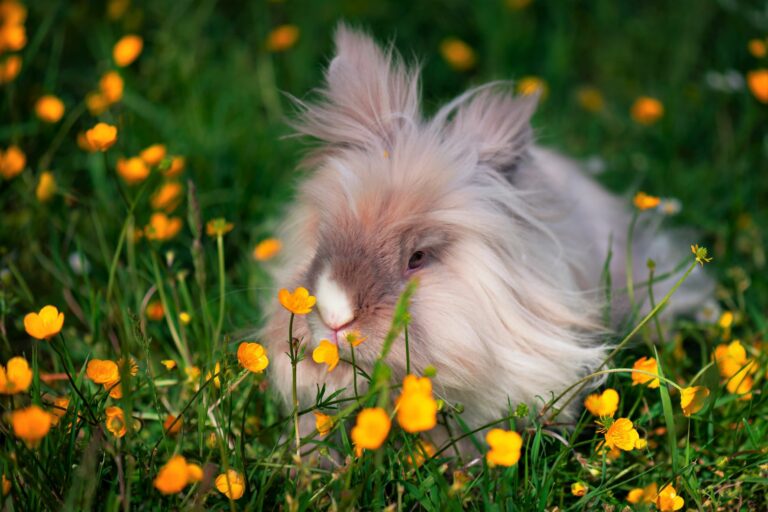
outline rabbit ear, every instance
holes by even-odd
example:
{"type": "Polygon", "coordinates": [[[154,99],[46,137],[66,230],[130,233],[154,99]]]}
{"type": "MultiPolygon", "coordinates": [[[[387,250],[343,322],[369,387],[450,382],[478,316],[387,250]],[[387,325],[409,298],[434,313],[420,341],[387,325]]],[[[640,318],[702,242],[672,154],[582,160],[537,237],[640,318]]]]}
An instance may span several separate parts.
{"type": "Polygon", "coordinates": [[[298,104],[301,112],[295,127],[302,133],[334,145],[388,146],[401,126],[418,124],[419,110],[419,84],[418,69],[409,70],[392,48],[382,49],[368,36],[341,23],[335,34],[336,54],[326,72],[326,86],[320,90],[321,100],[314,104],[298,104]]]}
{"type": "Polygon", "coordinates": [[[446,117],[455,109],[455,115],[448,123],[448,132],[458,140],[471,145],[470,149],[476,152],[479,162],[490,166],[504,173],[511,172],[526,155],[528,149],[533,141],[533,131],[529,123],[538,103],[538,94],[534,94],[515,97],[508,93],[496,91],[486,86],[467,93],[438,113],[435,118],[446,117]]]}

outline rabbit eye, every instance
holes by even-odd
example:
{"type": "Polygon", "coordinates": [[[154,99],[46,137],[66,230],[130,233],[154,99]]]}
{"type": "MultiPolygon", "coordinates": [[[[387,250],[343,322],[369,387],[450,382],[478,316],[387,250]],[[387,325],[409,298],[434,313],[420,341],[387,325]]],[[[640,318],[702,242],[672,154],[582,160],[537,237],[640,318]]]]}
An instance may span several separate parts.
{"type": "Polygon", "coordinates": [[[423,266],[426,261],[426,253],[423,251],[415,251],[410,257],[408,263],[408,269],[413,270],[417,269],[423,266]]]}

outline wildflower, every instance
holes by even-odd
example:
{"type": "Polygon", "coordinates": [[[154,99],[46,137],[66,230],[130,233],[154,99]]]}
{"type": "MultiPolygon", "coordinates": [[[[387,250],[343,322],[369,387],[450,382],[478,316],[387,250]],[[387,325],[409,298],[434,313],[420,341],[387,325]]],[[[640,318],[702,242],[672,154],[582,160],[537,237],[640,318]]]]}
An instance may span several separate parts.
{"type": "Polygon", "coordinates": [[[740,395],[740,400],[750,400],[752,397],[751,390],[754,383],[752,376],[748,375],[746,367],[745,369],[731,377],[726,384],[726,387],[729,392],[733,394],[740,395]]]}
{"type": "Polygon", "coordinates": [[[0,151],[0,175],[5,179],[10,180],[22,172],[26,164],[26,155],[17,146],[13,145],[7,148],[5,152],[0,151]]]}
{"type": "Polygon", "coordinates": [[[652,483],[644,488],[635,488],[630,491],[627,496],[627,501],[632,504],[636,504],[643,503],[648,504],[655,503],[658,493],[658,488],[656,483],[652,483]]]}
{"type": "Polygon", "coordinates": [[[62,417],[66,414],[69,406],[70,400],[68,397],[56,397],[53,402],[53,407],[51,410],[51,420],[52,426],[57,425],[62,417]]]}
{"type": "Polygon", "coordinates": [[[170,458],[166,464],[161,467],[154,481],[154,486],[163,494],[175,494],[181,492],[190,482],[200,480],[196,478],[201,474],[201,468],[195,464],[188,464],[185,458],[180,455],[175,455],[170,458]]]}
{"type": "Polygon", "coordinates": [[[100,95],[107,104],[112,104],[120,101],[123,97],[124,85],[124,81],[118,72],[114,71],[109,71],[102,76],[99,82],[99,87],[100,95]]]}
{"type": "Polygon", "coordinates": [[[710,393],[708,388],[700,386],[696,386],[694,387],[687,387],[682,390],[680,397],[681,407],[685,416],[690,416],[701,409],[710,393]]]}
{"type": "Polygon", "coordinates": [[[179,318],[180,322],[184,325],[189,325],[192,319],[190,314],[184,311],[183,311],[179,313],[179,318]]]}
{"type": "Polygon", "coordinates": [[[362,343],[367,340],[367,337],[363,337],[359,331],[355,330],[347,333],[345,337],[348,343],[354,347],[358,346],[362,343]]]}
{"type": "Polygon", "coordinates": [[[7,496],[10,492],[12,488],[12,484],[11,481],[6,478],[5,474],[2,474],[2,494],[3,496],[7,496]]]}
{"type": "Polygon", "coordinates": [[[768,69],[758,69],[747,73],[747,83],[750,90],[757,100],[763,103],[768,103],[768,69]]]}
{"type": "Polygon", "coordinates": [[[436,424],[437,404],[432,395],[432,385],[430,379],[425,377],[419,378],[413,375],[407,375],[403,382],[403,390],[396,402],[397,417],[399,425],[406,431],[412,433],[426,431],[434,428],[436,424]]]}
{"type": "Polygon", "coordinates": [[[183,424],[183,418],[177,418],[176,416],[169,414],[166,418],[163,425],[163,429],[170,435],[174,435],[180,432],[182,428],[183,424]]]}
{"type": "Polygon", "coordinates": [[[86,95],[85,102],[89,112],[94,116],[98,116],[102,114],[109,107],[109,103],[105,97],[101,92],[90,92],[86,95]]]}
{"type": "Polygon", "coordinates": [[[125,419],[124,411],[119,407],[111,406],[106,408],[105,412],[106,414],[106,422],[105,422],[107,430],[113,434],[116,438],[122,438],[127,432],[127,425],[125,419]]]}
{"type": "Polygon", "coordinates": [[[64,319],[64,314],[58,311],[55,306],[47,305],[41,309],[38,313],[32,312],[27,314],[24,318],[24,324],[26,332],[31,336],[39,340],[49,339],[59,333],[63,327],[64,319]]]}
{"type": "Polygon", "coordinates": [[[221,367],[219,362],[215,362],[215,366],[213,371],[208,371],[205,378],[206,382],[212,379],[214,384],[217,389],[220,389],[221,385],[220,375],[221,373],[221,367]]]}
{"type": "Polygon", "coordinates": [[[143,46],[143,39],[136,35],[126,35],[115,44],[113,48],[113,59],[118,67],[126,67],[135,61],[141,53],[143,46]]]}
{"type": "Polygon", "coordinates": [[[10,395],[27,391],[32,381],[33,374],[26,359],[22,357],[13,357],[7,362],[5,366],[0,365],[0,394],[6,394],[10,395]]]}
{"type": "Polygon", "coordinates": [[[466,71],[474,67],[476,62],[476,56],[474,50],[462,40],[452,37],[443,40],[440,45],[440,52],[445,61],[455,70],[460,71],[466,71]]]}
{"type": "Polygon", "coordinates": [[[229,223],[223,218],[217,218],[210,221],[206,223],[206,234],[211,237],[223,236],[232,230],[234,226],[233,223],[229,223]]]}
{"type": "Polygon", "coordinates": [[[327,371],[330,372],[338,365],[339,357],[338,348],[336,344],[332,343],[328,340],[321,340],[319,345],[313,350],[312,357],[313,361],[319,364],[325,363],[328,367],[327,371]]]}
{"type": "Polygon", "coordinates": [[[334,422],[332,416],[323,413],[318,411],[314,411],[315,419],[315,425],[316,429],[321,436],[325,436],[332,430],[334,422]]]}
{"type": "Polygon", "coordinates": [[[49,432],[51,425],[51,415],[36,405],[32,405],[26,408],[11,412],[11,422],[15,437],[23,439],[28,446],[35,446],[49,432]]]}
{"type": "Polygon", "coordinates": [[[0,63],[0,84],[5,84],[13,81],[17,77],[21,70],[22,66],[22,58],[16,55],[13,55],[6,58],[4,62],[0,63]]]}
{"type": "Polygon", "coordinates": [[[23,49],[27,42],[26,30],[24,26],[20,24],[6,24],[0,27],[0,45],[6,49],[12,51],[17,51],[23,49]]]}
{"type": "Polygon", "coordinates": [[[239,346],[237,352],[237,357],[241,366],[254,373],[261,373],[266,369],[269,364],[269,360],[265,349],[261,344],[253,342],[242,342],[239,346]]]}
{"type": "Polygon", "coordinates": [[[632,421],[626,418],[619,418],[598,431],[605,434],[605,444],[609,449],[618,448],[625,451],[631,451],[635,446],[636,441],[640,438],[637,431],[634,427],[632,421]]]}
{"type": "Polygon", "coordinates": [[[52,172],[48,171],[43,171],[40,175],[35,191],[36,197],[40,202],[48,202],[53,196],[57,189],[55,178],[52,172]]]}
{"type": "Polygon", "coordinates": [[[639,450],[643,450],[647,447],[648,443],[646,438],[638,438],[635,442],[634,444],[634,448],[639,450]]]}
{"type": "Polygon", "coordinates": [[[609,388],[598,394],[591,394],[585,399],[584,404],[591,414],[600,417],[613,417],[618,407],[619,399],[619,395],[616,390],[609,388]]]}
{"type": "Polygon", "coordinates": [[[192,463],[187,463],[187,474],[189,483],[193,483],[202,481],[204,474],[202,467],[200,465],[192,463]]]}
{"type": "Polygon", "coordinates": [[[486,436],[486,441],[490,448],[486,455],[488,464],[508,467],[517,464],[520,457],[522,442],[522,438],[516,431],[507,431],[496,428],[488,432],[486,436]]]}
{"type": "Polygon", "coordinates": [[[708,263],[712,261],[712,257],[708,257],[708,251],[705,247],[701,247],[697,244],[694,245],[691,245],[691,249],[696,258],[696,262],[698,263],[703,267],[704,263],[708,263]]]}
{"type": "Polygon", "coordinates": [[[182,185],[176,182],[165,182],[152,197],[151,202],[152,208],[156,210],[164,210],[165,212],[170,213],[177,208],[180,202],[183,189],[182,185]]]}
{"type": "Polygon", "coordinates": [[[642,96],[635,101],[631,108],[631,116],[636,123],[643,125],[651,125],[658,121],[664,115],[664,107],[660,101],[652,97],[642,96]]]}
{"type": "Polygon", "coordinates": [[[733,323],[734,318],[734,314],[730,311],[724,311],[720,316],[718,320],[718,325],[724,330],[730,329],[733,323]]]}
{"type": "Polygon", "coordinates": [[[177,235],[181,229],[182,225],[181,219],[177,217],[169,217],[163,213],[157,212],[151,216],[149,224],[145,228],[144,232],[147,239],[151,240],[166,241],[171,239],[177,235]]]}
{"type": "Polygon", "coordinates": [[[266,45],[268,50],[272,52],[282,52],[294,46],[298,39],[300,34],[299,28],[296,25],[286,24],[273,29],[268,36],[266,45]]]}
{"type": "Polygon", "coordinates": [[[604,110],[605,106],[605,101],[600,91],[596,87],[581,87],[577,92],[577,99],[580,106],[586,111],[594,113],[604,110]]]}
{"type": "Polygon", "coordinates": [[[748,47],[749,53],[753,56],[757,58],[761,58],[765,57],[768,53],[768,49],[764,40],[754,38],[756,39],[751,39],[748,43],[748,47]]]}
{"type": "Polygon", "coordinates": [[[356,423],[350,434],[355,447],[356,454],[360,456],[363,449],[369,449],[374,450],[379,448],[383,444],[387,437],[391,427],[391,421],[385,410],[379,407],[374,408],[365,408],[359,413],[356,419],[356,423]]]}
{"type": "Polygon", "coordinates": [[[117,127],[101,122],[85,132],[85,138],[92,151],[105,151],[115,143],[117,139],[117,127]]]}
{"type": "Polygon", "coordinates": [[[527,76],[518,80],[516,84],[516,89],[519,94],[526,96],[528,95],[539,94],[542,99],[546,97],[548,93],[548,86],[541,78],[534,76],[527,76]]]}
{"type": "Polygon", "coordinates": [[[147,165],[151,166],[155,166],[159,164],[165,157],[167,152],[165,145],[161,144],[155,144],[148,147],[140,152],[140,157],[147,165]]]}
{"type": "Polygon", "coordinates": [[[150,175],[150,170],[143,160],[137,157],[127,158],[119,158],[116,165],[117,172],[120,176],[127,184],[132,185],[140,183],[146,179],[150,175]]]}
{"type": "Polygon", "coordinates": [[[676,494],[676,490],[672,486],[668,484],[659,491],[655,502],[657,509],[661,512],[670,512],[678,510],[682,508],[684,504],[684,499],[676,494]]]}
{"type": "Polygon", "coordinates": [[[162,360],[161,363],[167,370],[171,370],[177,367],[177,363],[173,360],[167,359],[169,360],[162,360]]]}
{"type": "Polygon", "coordinates": [[[102,385],[116,382],[120,379],[119,366],[113,361],[109,360],[91,359],[86,366],[86,376],[96,384],[102,385]]]}
{"type": "Polygon", "coordinates": [[[282,247],[282,243],[277,238],[268,238],[258,243],[253,251],[253,257],[258,261],[266,261],[274,257],[278,253],[279,253],[282,247]]]}
{"type": "Polygon", "coordinates": [[[189,383],[197,383],[199,379],[201,374],[201,370],[196,366],[185,367],[185,372],[187,376],[189,383]]]}
{"type": "Polygon", "coordinates": [[[171,159],[169,168],[165,172],[166,177],[170,178],[179,176],[183,171],[185,167],[185,161],[184,157],[176,156],[171,159]]]}
{"type": "Polygon", "coordinates": [[[582,482],[578,481],[571,484],[571,494],[574,496],[581,497],[585,495],[588,489],[587,485],[582,482]]]}
{"type": "Polygon", "coordinates": [[[660,198],[660,201],[657,207],[658,211],[667,216],[672,216],[678,214],[682,209],[682,204],[680,200],[675,198],[660,198]]]}
{"type": "MultiPolygon", "coordinates": [[[[633,366],[633,370],[639,370],[657,375],[658,375],[658,368],[657,361],[653,358],[642,357],[635,362],[633,366]]],[[[633,385],[644,384],[653,389],[658,388],[660,385],[659,379],[648,375],[646,373],[632,372],[631,376],[632,376],[633,385]]]]}
{"type": "Polygon", "coordinates": [[[245,489],[245,481],[242,475],[233,469],[229,469],[226,473],[220,474],[215,480],[216,489],[231,500],[238,500],[243,496],[245,489]]]}
{"type": "Polygon", "coordinates": [[[660,204],[660,198],[646,194],[646,193],[641,191],[636,194],[633,201],[636,208],[640,210],[646,210],[650,209],[655,208],[660,204]]]}
{"type": "Polygon", "coordinates": [[[149,320],[154,321],[159,321],[163,319],[165,313],[163,305],[160,301],[151,301],[148,305],[146,309],[146,315],[149,320]]]}
{"type": "Polygon", "coordinates": [[[722,344],[715,347],[714,358],[718,367],[721,377],[726,378],[730,378],[735,375],[744,367],[750,363],[745,349],[739,340],[735,340],[728,345],[722,344]]]}
{"type": "Polygon", "coordinates": [[[38,99],[35,105],[35,112],[38,118],[47,123],[56,123],[61,119],[65,111],[65,107],[62,101],[54,95],[45,95],[38,99]]]}
{"type": "Polygon", "coordinates": [[[413,448],[413,456],[407,454],[406,460],[407,464],[412,467],[420,467],[428,459],[432,458],[436,452],[436,447],[431,443],[425,440],[418,439],[413,448]]]}
{"type": "Polygon", "coordinates": [[[278,294],[278,300],[283,307],[292,313],[298,315],[304,315],[310,313],[316,302],[316,297],[312,296],[306,288],[302,287],[298,287],[292,292],[286,289],[281,289],[278,294]]]}

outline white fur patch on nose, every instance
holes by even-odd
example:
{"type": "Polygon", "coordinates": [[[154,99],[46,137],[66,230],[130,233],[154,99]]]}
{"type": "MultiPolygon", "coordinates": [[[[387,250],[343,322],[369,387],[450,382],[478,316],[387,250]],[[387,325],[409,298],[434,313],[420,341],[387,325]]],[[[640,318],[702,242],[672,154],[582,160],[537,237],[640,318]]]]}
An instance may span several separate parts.
{"type": "Polygon", "coordinates": [[[344,325],[354,319],[354,312],[348,296],[345,290],[335,281],[330,277],[330,269],[326,268],[319,276],[316,289],[317,307],[323,320],[330,328],[335,329],[344,325]]]}

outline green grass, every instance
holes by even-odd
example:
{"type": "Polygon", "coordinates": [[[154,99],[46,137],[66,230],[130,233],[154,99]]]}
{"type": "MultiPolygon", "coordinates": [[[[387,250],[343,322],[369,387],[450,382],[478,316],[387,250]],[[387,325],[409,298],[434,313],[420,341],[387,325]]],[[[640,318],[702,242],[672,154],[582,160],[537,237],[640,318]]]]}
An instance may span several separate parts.
{"type": "MultiPolygon", "coordinates": [[[[0,341],[2,362],[21,354],[36,366],[30,392],[0,397],[0,465],[13,490],[1,499],[4,510],[237,509],[419,509],[564,510],[624,508],[629,489],[672,482],[689,509],[758,510],[768,509],[768,407],[765,382],[768,291],[765,255],[768,185],[766,174],[768,109],[743,86],[727,93],[709,88],[706,73],[733,70],[740,76],[768,64],[747,52],[747,40],[768,36],[768,25],[757,3],[686,0],[675,2],[535,2],[517,11],[498,1],[431,0],[415,3],[333,0],[318,2],[252,2],[176,1],[135,2],[121,19],[109,20],[100,2],[30,1],[23,71],[15,81],[0,87],[0,148],[16,143],[28,157],[24,172],[0,183],[0,341]],[[667,341],[653,346],[656,327],[650,320],[613,359],[612,368],[631,368],[636,358],[657,354],[664,378],[684,387],[695,377],[712,392],[703,410],[684,418],[672,383],[655,390],[632,385],[629,372],[610,372],[606,384],[621,394],[618,416],[631,418],[649,448],[623,453],[616,461],[598,454],[595,420],[585,411],[574,428],[560,430],[513,403],[498,425],[523,434],[522,457],[515,467],[495,469],[465,453],[459,461],[449,448],[415,469],[405,462],[417,439],[394,426],[383,449],[334,463],[317,463],[330,448],[352,455],[348,433],[359,407],[332,396],[319,398],[324,411],[339,411],[337,434],[318,441],[314,455],[295,465],[290,411],[281,409],[264,375],[244,374],[234,354],[242,334],[262,322],[260,306],[276,292],[262,265],[250,256],[255,243],[273,234],[282,212],[290,208],[303,142],[291,137],[284,118],[292,109],[283,92],[304,98],[319,83],[330,54],[332,29],[340,18],[367,27],[381,41],[394,37],[399,50],[422,59],[425,108],[429,111],[473,84],[532,75],[545,79],[549,91],[534,120],[539,142],[581,159],[600,157],[605,170],[598,178],[612,190],[629,195],[637,190],[680,200],[684,208],[668,224],[695,227],[699,238],[680,242],[706,245],[715,259],[706,267],[718,281],[717,301],[736,318],[729,330],[704,320],[680,319],[666,331],[667,341]],[[197,208],[187,198],[176,211],[186,226],[169,242],[134,241],[131,232],[149,222],[149,198],[162,180],[158,170],[140,185],[128,187],[114,172],[118,155],[134,155],[152,143],[165,143],[171,153],[187,157],[184,184],[195,184],[197,208]],[[111,66],[111,47],[121,35],[133,32],[144,36],[145,48],[137,62],[124,69],[125,98],[96,119],[85,110],[82,100],[111,66]],[[739,338],[759,365],[750,401],[729,393],[711,361],[715,346],[739,338]],[[71,398],[69,412],[34,449],[13,436],[8,413],[32,403],[47,404],[57,395],[71,398]],[[115,401],[85,377],[85,362],[131,354],[140,365],[137,376],[123,375],[124,398],[115,401]],[[176,452],[206,468],[204,482],[163,497],[152,484],[161,466],[176,452]],[[67,314],[63,333],[49,342],[37,342],[24,332],[23,317],[49,303],[67,314]],[[106,153],[86,153],[77,147],[75,135],[102,120],[119,126],[118,143],[106,153]],[[466,73],[455,72],[440,56],[439,43],[449,35],[466,41],[477,53],[477,65],[466,73]],[[641,94],[656,97],[665,105],[665,117],[650,127],[633,123],[628,108],[641,94]],[[246,474],[245,496],[233,503],[212,488],[212,478],[230,466],[246,474]],[[57,94],[68,108],[63,120],[51,126],[36,120],[33,103],[44,93],[57,94]],[[299,43],[284,53],[269,53],[264,42],[270,30],[286,22],[300,27],[299,43]],[[136,420],[119,440],[104,429],[105,406],[117,405],[136,420]],[[197,393],[182,369],[166,370],[159,360],[172,359],[185,366],[178,347],[188,347],[192,363],[203,369],[197,393]],[[223,216],[235,226],[221,241],[195,233],[198,216],[203,222],[223,216]],[[34,197],[38,175],[49,168],[55,176],[59,193],[43,204],[34,197]],[[579,107],[577,90],[596,86],[606,101],[598,114],[579,107]],[[168,413],[183,414],[182,433],[166,436],[161,425],[168,413]],[[146,318],[147,303],[162,299],[167,314],[161,322],[146,318]],[[220,362],[221,391],[204,378],[220,362]],[[570,485],[578,480],[589,486],[585,497],[571,496],[570,485]],[[88,261],[87,271],[77,273],[72,254],[88,261]],[[69,370],[86,404],[62,375],[69,370]],[[182,310],[192,315],[188,326],[177,319],[182,310]],[[463,471],[468,481],[461,487],[453,471],[463,471]]],[[[386,365],[379,365],[366,406],[388,401],[386,365]]],[[[617,343],[642,319],[638,318],[608,343],[617,343]]],[[[477,434],[476,445],[485,452],[485,439],[477,434]]]]}

